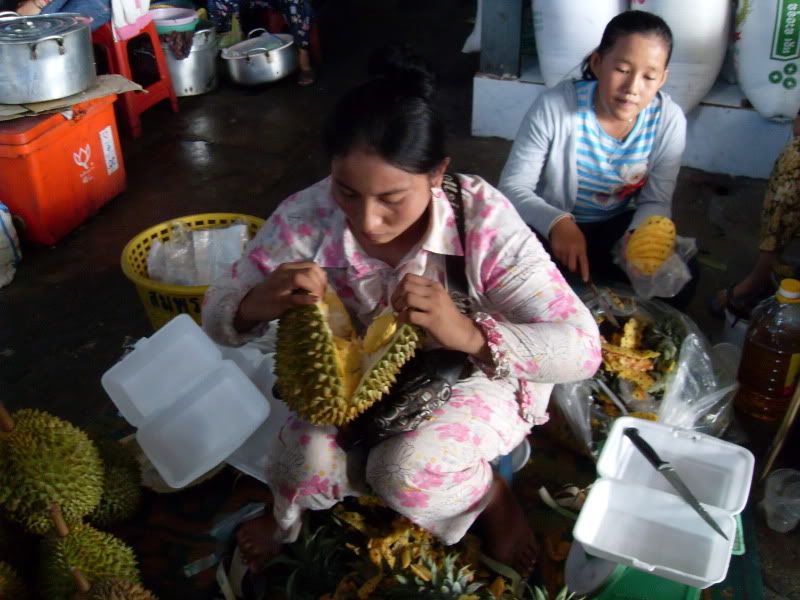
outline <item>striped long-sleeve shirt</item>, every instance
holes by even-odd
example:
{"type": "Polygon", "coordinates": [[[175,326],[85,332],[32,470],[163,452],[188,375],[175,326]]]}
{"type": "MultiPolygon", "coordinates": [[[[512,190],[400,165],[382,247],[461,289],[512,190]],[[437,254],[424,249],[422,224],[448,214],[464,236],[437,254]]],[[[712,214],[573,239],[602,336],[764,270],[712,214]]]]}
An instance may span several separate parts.
{"type": "Polygon", "coordinates": [[[622,212],[628,208],[631,195],[646,183],[648,171],[648,164],[661,114],[661,100],[658,95],[638,116],[633,128],[622,142],[605,133],[599,123],[593,105],[593,99],[597,85],[597,81],[580,81],[575,83],[578,109],[576,128],[577,196],[573,214],[577,222],[595,222],[604,221],[622,212]]]}

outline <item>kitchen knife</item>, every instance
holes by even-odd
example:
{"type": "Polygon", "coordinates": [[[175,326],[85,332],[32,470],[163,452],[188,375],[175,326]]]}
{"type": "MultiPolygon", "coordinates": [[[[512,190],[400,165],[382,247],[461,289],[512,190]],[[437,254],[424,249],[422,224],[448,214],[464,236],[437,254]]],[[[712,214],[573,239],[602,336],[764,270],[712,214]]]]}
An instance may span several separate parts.
{"type": "Polygon", "coordinates": [[[658,472],[662,474],[683,499],[695,510],[699,516],[727,541],[728,537],[703,507],[694,495],[688,488],[670,463],[662,459],[648,442],[641,437],[637,428],[630,427],[623,429],[623,434],[628,437],[637,449],[658,472]]]}

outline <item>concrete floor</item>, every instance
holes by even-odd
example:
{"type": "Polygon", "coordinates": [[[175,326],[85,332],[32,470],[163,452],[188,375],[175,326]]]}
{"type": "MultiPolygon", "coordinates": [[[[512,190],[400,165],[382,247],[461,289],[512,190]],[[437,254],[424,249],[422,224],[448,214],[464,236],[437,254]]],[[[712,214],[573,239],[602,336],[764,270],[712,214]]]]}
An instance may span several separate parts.
{"type": "MultiPolygon", "coordinates": [[[[139,140],[123,139],[124,159],[128,174],[127,191],[109,203],[96,216],[53,248],[27,246],[14,283],[0,291],[0,390],[10,408],[42,407],[85,428],[114,416],[115,410],[100,387],[100,377],[120,356],[126,343],[152,333],[132,286],[119,269],[120,250],[129,239],[152,224],[187,214],[227,211],[267,216],[281,199],[327,175],[328,168],[319,146],[320,122],[340,93],[362,79],[369,50],[391,40],[406,40],[432,59],[440,74],[441,104],[450,124],[450,151],[456,171],[480,174],[495,184],[511,145],[505,140],[473,138],[469,135],[472,77],[478,66],[477,56],[460,54],[461,45],[471,29],[474,4],[469,0],[386,0],[380,3],[363,0],[329,2],[321,17],[324,59],[316,86],[301,89],[291,79],[261,88],[245,89],[224,81],[214,94],[180,100],[181,113],[174,115],[161,105],[143,116],[144,134],[139,140]]],[[[706,316],[705,300],[711,292],[745,273],[754,256],[758,214],[765,182],[683,170],[675,197],[676,219],[680,233],[697,237],[701,253],[724,266],[702,269],[700,289],[689,312],[713,340],[720,337],[722,324],[706,316]]],[[[768,598],[800,599],[800,586],[794,573],[800,551],[800,533],[774,534],[761,524],[759,535],[768,598]]]]}

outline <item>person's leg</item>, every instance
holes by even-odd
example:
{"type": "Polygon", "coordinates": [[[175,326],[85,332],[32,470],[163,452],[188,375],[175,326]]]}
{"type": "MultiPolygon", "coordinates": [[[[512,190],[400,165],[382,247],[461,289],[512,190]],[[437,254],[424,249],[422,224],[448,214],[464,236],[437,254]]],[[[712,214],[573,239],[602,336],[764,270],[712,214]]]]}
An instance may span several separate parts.
{"type": "Polygon", "coordinates": [[[273,497],[273,508],[272,513],[245,523],[237,530],[237,539],[244,562],[254,571],[261,570],[266,562],[280,551],[281,544],[295,541],[299,533],[304,510],[324,510],[333,506],[346,496],[356,495],[360,493],[350,481],[347,471],[347,456],[336,442],[336,427],[316,427],[292,416],[282,429],[269,454],[270,459],[267,468],[267,478],[273,497]]]}
{"type": "Polygon", "coordinates": [[[242,0],[208,0],[207,5],[207,10],[209,19],[214,25],[218,35],[222,35],[230,31],[232,18],[236,16],[238,17],[242,0]]]}
{"type": "Polygon", "coordinates": [[[525,574],[532,571],[536,544],[525,515],[506,485],[492,473],[491,460],[510,451],[524,439],[531,425],[520,417],[520,407],[515,397],[516,383],[503,381],[490,381],[484,377],[473,377],[456,385],[450,401],[435,413],[435,418],[421,425],[416,431],[392,437],[370,450],[367,465],[367,481],[387,505],[432,533],[446,545],[457,543],[481,514],[482,532],[487,553],[525,574]]]}
{"type": "Polygon", "coordinates": [[[769,180],[762,207],[759,248],[759,255],[755,264],[749,273],[741,281],[727,289],[718,291],[711,303],[710,308],[713,314],[720,316],[726,307],[746,316],[760,299],[771,293],[773,287],[771,279],[772,273],[778,262],[781,251],[800,231],[800,184],[796,176],[797,165],[800,165],[800,139],[794,139],[787,146],[779,157],[769,180]]]}
{"type": "Polygon", "coordinates": [[[310,57],[310,33],[314,15],[310,0],[280,0],[281,9],[289,26],[289,30],[293,37],[298,50],[299,74],[298,83],[304,86],[313,84],[315,79],[310,57]]]}

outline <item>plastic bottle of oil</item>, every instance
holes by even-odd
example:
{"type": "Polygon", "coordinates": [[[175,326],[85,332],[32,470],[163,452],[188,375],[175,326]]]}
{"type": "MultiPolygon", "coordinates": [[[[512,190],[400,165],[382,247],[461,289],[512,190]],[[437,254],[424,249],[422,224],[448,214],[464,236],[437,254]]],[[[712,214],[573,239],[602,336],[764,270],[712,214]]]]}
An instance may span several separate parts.
{"type": "Polygon", "coordinates": [[[776,295],[763,301],[754,309],[746,335],[738,375],[740,387],[734,401],[737,409],[751,416],[768,421],[774,421],[782,419],[787,409],[800,374],[800,280],[784,278],[776,295]]]}

